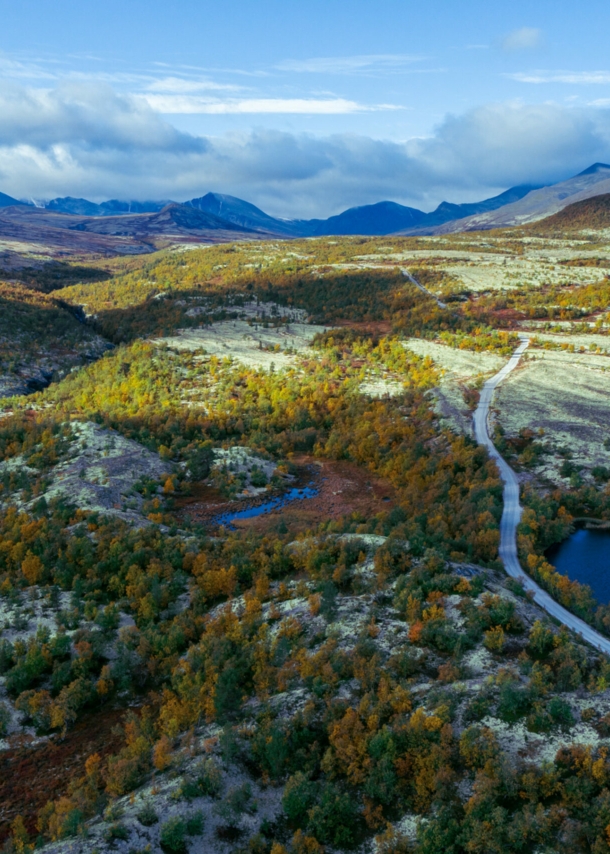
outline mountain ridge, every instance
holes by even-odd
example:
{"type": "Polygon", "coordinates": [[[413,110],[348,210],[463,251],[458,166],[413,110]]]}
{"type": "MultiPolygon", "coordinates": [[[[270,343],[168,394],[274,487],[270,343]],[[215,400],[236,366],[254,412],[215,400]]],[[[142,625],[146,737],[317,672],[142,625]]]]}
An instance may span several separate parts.
{"type": "Polygon", "coordinates": [[[526,225],[552,216],[572,204],[610,192],[610,164],[596,163],[582,172],[564,181],[534,190],[521,199],[490,212],[486,212],[451,221],[432,229],[412,229],[401,233],[406,235],[425,234],[431,235],[526,225]]]}
{"type": "Polygon", "coordinates": [[[433,212],[426,213],[418,209],[387,200],[368,205],[356,206],[323,220],[319,219],[305,220],[283,220],[270,216],[255,205],[233,196],[211,192],[202,197],[188,201],[183,204],[215,214],[233,223],[257,230],[261,228],[288,236],[299,237],[341,235],[384,235],[396,233],[406,228],[429,227],[469,215],[491,211],[523,197],[540,185],[517,185],[498,195],[478,202],[458,204],[442,201],[433,212]]]}
{"type": "MultiPolygon", "coordinates": [[[[158,225],[160,234],[166,234],[170,223],[180,231],[222,231],[239,234],[254,233],[257,237],[296,238],[338,235],[381,236],[395,234],[401,236],[431,235],[521,225],[551,216],[572,203],[610,192],[610,165],[597,161],[579,174],[555,184],[543,186],[530,184],[516,185],[495,196],[476,202],[458,203],[442,201],[434,211],[426,212],[389,200],[353,207],[325,219],[283,219],[271,216],[252,203],[231,195],[211,192],[182,203],[171,201],[124,201],[115,199],[97,203],[83,198],[59,197],[37,206],[0,193],[0,209],[27,209],[65,217],[84,218],[92,222],[62,223],[61,228],[100,234],[132,232],[135,224],[138,232],[143,221],[136,221],[132,217],[149,217],[145,231],[150,236],[158,225]],[[105,220],[122,220],[113,233],[110,227],[94,224],[105,220]]],[[[58,221],[52,221],[55,228],[58,221]]]]}

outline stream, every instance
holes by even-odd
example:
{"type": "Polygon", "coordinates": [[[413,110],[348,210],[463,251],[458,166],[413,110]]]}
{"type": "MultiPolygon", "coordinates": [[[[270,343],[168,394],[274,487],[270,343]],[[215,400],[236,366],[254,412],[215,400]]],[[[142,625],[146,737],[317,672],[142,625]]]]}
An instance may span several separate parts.
{"type": "Polygon", "coordinates": [[[252,518],[272,512],[274,510],[281,509],[289,503],[315,497],[319,491],[310,484],[301,488],[293,488],[283,495],[273,498],[268,501],[258,505],[239,510],[226,512],[218,515],[212,521],[214,525],[222,526],[231,528],[233,521],[252,518]]]}

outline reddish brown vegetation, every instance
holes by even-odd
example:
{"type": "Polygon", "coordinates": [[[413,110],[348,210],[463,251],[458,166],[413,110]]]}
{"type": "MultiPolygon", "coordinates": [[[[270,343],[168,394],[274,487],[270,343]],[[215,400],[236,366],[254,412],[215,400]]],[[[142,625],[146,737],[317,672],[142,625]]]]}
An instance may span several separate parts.
{"type": "Polygon", "coordinates": [[[366,321],[358,322],[347,319],[339,319],[333,321],[333,325],[337,327],[348,327],[355,332],[363,335],[380,336],[384,336],[391,335],[392,331],[392,324],[390,320],[372,321],[366,321]]]}
{"type": "Polygon", "coordinates": [[[53,736],[42,744],[33,746],[23,739],[8,750],[0,754],[0,842],[7,838],[11,824],[17,815],[23,816],[28,831],[35,833],[37,812],[50,800],[56,799],[65,793],[70,782],[82,774],[84,763],[89,756],[97,752],[102,758],[116,751],[123,745],[124,736],[121,730],[113,731],[123,720],[125,711],[115,710],[90,715],[77,724],[65,737],[53,736]]]}
{"type": "MultiPolygon", "coordinates": [[[[347,461],[314,460],[310,457],[304,456],[294,460],[298,468],[297,485],[302,487],[312,481],[319,493],[313,498],[294,501],[284,507],[250,519],[238,520],[234,523],[236,528],[262,531],[276,528],[281,519],[291,531],[310,529],[329,519],[338,519],[355,513],[367,520],[381,512],[390,510],[394,505],[394,490],[388,482],[373,475],[364,468],[347,461]]],[[[243,509],[267,501],[269,496],[264,496],[257,502],[241,501],[223,502],[219,492],[212,488],[201,485],[194,489],[192,496],[181,500],[182,512],[194,520],[209,524],[219,514],[243,509]]]]}

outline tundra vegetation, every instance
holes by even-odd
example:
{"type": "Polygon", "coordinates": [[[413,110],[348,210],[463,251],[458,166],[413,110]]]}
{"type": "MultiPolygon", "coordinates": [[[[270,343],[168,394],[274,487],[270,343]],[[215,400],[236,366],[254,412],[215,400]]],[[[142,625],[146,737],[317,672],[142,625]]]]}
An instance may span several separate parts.
{"type": "Polygon", "coordinates": [[[0,424],[0,761],[4,778],[0,827],[7,851],[226,851],[259,854],[317,854],[321,852],[610,852],[610,664],[546,617],[516,582],[505,577],[497,555],[503,492],[496,467],[472,438],[469,419],[482,383],[512,351],[521,332],[532,334],[532,354],[496,398],[496,444],[522,477],[525,510],[518,537],[522,566],[560,601],[610,637],[610,606],[595,602],[589,589],[558,574],[545,558],[545,549],[569,535],[578,517],[610,520],[608,413],[596,390],[608,382],[608,235],[602,229],[542,235],[538,228],[431,238],[339,238],[173,249],[133,258],[55,271],[52,285],[35,277],[0,285],[0,355],[5,383],[0,424]],[[391,499],[369,512],[330,513],[305,529],[279,510],[232,526],[214,525],[214,509],[249,507],[313,476],[317,464],[343,464],[364,489],[383,482],[391,499]],[[53,364],[49,386],[24,395],[23,383],[53,364]],[[541,374],[556,391],[551,415],[536,396],[541,374]],[[581,394],[578,422],[561,388],[581,394]],[[403,267],[438,299],[406,280],[403,267]]]}

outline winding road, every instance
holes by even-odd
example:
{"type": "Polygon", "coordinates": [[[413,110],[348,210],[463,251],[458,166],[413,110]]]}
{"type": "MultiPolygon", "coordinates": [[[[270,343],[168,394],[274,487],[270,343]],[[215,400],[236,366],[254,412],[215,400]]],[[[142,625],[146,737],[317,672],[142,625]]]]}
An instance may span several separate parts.
{"type": "Polygon", "coordinates": [[[508,574],[521,581],[525,590],[532,592],[534,601],[550,615],[578,634],[587,642],[605,654],[610,654],[610,640],[602,635],[582,620],[571,613],[557,602],[524,572],[519,562],[517,551],[517,528],[523,511],[519,501],[519,483],[516,475],[496,449],[489,435],[488,428],[488,419],[489,409],[495,389],[517,366],[522,355],[529,345],[529,339],[525,336],[520,336],[521,342],[505,366],[495,375],[484,384],[474,418],[475,435],[478,442],[486,446],[490,455],[497,463],[504,486],[503,493],[504,506],[500,526],[500,557],[508,574]]]}
{"type": "Polygon", "coordinates": [[[401,271],[403,276],[407,279],[422,292],[434,300],[440,308],[444,309],[448,306],[443,302],[434,294],[417,280],[406,268],[402,268],[401,271]]]}

